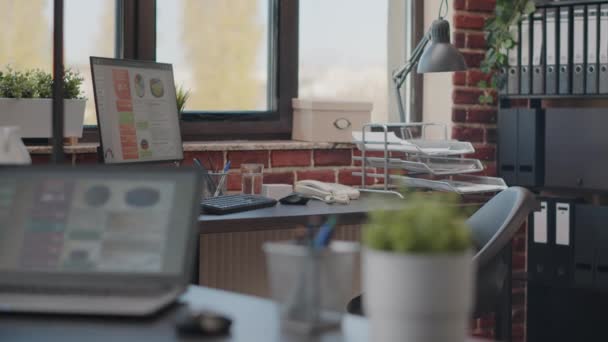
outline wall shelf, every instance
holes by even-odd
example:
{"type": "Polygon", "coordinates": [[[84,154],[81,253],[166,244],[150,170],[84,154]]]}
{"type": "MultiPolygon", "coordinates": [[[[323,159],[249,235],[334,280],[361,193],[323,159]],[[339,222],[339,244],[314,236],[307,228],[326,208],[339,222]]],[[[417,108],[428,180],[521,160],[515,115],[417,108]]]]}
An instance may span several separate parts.
{"type": "Polygon", "coordinates": [[[558,7],[574,5],[582,5],[595,4],[608,3],[608,1],[604,0],[596,0],[574,1],[549,1],[537,0],[536,3],[537,7],[541,8],[554,7],[558,7]]]}

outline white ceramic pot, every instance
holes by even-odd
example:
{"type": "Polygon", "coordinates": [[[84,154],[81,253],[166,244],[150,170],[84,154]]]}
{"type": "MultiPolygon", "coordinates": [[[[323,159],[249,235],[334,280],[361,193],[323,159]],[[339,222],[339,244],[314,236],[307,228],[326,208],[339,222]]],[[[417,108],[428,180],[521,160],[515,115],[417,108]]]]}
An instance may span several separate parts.
{"type": "Polygon", "coordinates": [[[365,249],[363,259],[364,309],[370,321],[370,341],[395,342],[463,342],[466,338],[473,305],[475,266],[472,260],[472,252],[449,255],[425,255],[392,253],[365,249]]]}
{"type": "MultiPolygon", "coordinates": [[[[20,133],[23,138],[50,138],[52,135],[52,99],[18,99],[0,98],[0,126],[16,126],[20,128],[20,133]]],[[[72,99],[64,101],[64,137],[82,137],[86,100],[84,99],[72,99]]]]}
{"type": "Polygon", "coordinates": [[[19,127],[12,127],[0,126],[0,165],[10,165],[31,164],[31,157],[19,134],[19,127]]]}

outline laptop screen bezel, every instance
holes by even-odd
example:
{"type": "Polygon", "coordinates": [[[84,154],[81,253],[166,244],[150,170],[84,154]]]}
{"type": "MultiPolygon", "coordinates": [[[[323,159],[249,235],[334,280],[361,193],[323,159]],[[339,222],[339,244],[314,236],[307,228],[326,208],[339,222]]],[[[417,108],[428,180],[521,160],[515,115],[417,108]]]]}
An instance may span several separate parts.
{"type": "MultiPolygon", "coordinates": [[[[182,161],[184,157],[183,140],[181,135],[180,114],[177,110],[177,103],[176,106],[176,117],[180,133],[178,136],[178,142],[182,157],[150,160],[134,160],[107,162],[105,158],[105,152],[102,129],[103,130],[102,120],[100,120],[99,101],[100,101],[97,96],[97,90],[96,77],[94,65],[115,65],[120,66],[121,64],[125,66],[134,65],[139,68],[154,67],[165,67],[170,69],[173,80],[174,78],[174,74],[172,64],[154,62],[154,61],[109,58],[105,57],[100,57],[90,56],[90,64],[93,87],[93,92],[96,112],[97,125],[99,132],[100,151],[101,149],[100,157],[105,164],[114,165],[130,165],[128,164],[142,165],[163,162],[169,163],[182,161]]],[[[176,95],[177,91],[175,88],[175,81],[172,86],[176,95]]]]}
{"type": "Polygon", "coordinates": [[[131,166],[127,167],[101,165],[97,166],[80,166],[76,168],[61,166],[22,166],[0,167],[0,177],[9,177],[13,173],[17,173],[21,176],[42,177],[54,174],[64,176],[72,174],[76,176],[88,173],[96,175],[102,173],[108,177],[138,173],[143,177],[147,174],[170,179],[177,176],[191,185],[189,194],[190,202],[188,224],[184,245],[185,249],[183,253],[182,267],[177,274],[167,273],[142,273],[106,272],[100,273],[86,272],[31,270],[0,270],[0,284],[5,285],[67,286],[77,284],[84,287],[93,286],[110,287],[114,285],[143,288],[155,288],[178,284],[183,285],[190,283],[193,272],[195,254],[199,231],[198,226],[198,219],[200,215],[200,199],[202,187],[202,182],[200,172],[194,168],[186,167],[181,168],[158,166],[153,168],[138,166],[131,166]]]}

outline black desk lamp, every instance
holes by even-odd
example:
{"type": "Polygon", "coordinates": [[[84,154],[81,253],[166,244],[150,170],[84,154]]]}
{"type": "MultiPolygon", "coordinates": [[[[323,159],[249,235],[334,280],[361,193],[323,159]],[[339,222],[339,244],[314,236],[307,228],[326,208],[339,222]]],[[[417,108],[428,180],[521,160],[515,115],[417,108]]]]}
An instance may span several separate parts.
{"type": "Polygon", "coordinates": [[[467,68],[464,58],[457,48],[450,43],[450,23],[443,19],[447,12],[447,0],[443,0],[441,5],[439,18],[433,22],[431,28],[425,35],[413,51],[411,56],[404,66],[394,72],[392,76],[397,97],[400,117],[400,122],[406,122],[405,111],[401,94],[401,89],[407,77],[418,64],[417,73],[452,72],[467,70],[467,68]],[[446,13],[442,15],[443,10],[446,13]]]}

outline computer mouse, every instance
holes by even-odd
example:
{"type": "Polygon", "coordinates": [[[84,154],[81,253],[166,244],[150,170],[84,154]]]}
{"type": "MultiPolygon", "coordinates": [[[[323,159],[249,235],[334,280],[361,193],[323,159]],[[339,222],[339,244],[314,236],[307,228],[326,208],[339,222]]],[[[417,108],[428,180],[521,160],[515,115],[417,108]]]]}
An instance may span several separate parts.
{"type": "Polygon", "coordinates": [[[177,316],[176,327],[177,331],[181,334],[183,334],[216,337],[217,336],[225,336],[229,334],[232,321],[230,318],[215,312],[209,311],[196,311],[186,310],[177,316]]]}
{"type": "Polygon", "coordinates": [[[279,201],[281,204],[290,205],[306,205],[310,199],[310,198],[304,196],[298,193],[293,193],[289,195],[280,199],[279,201]]]}

